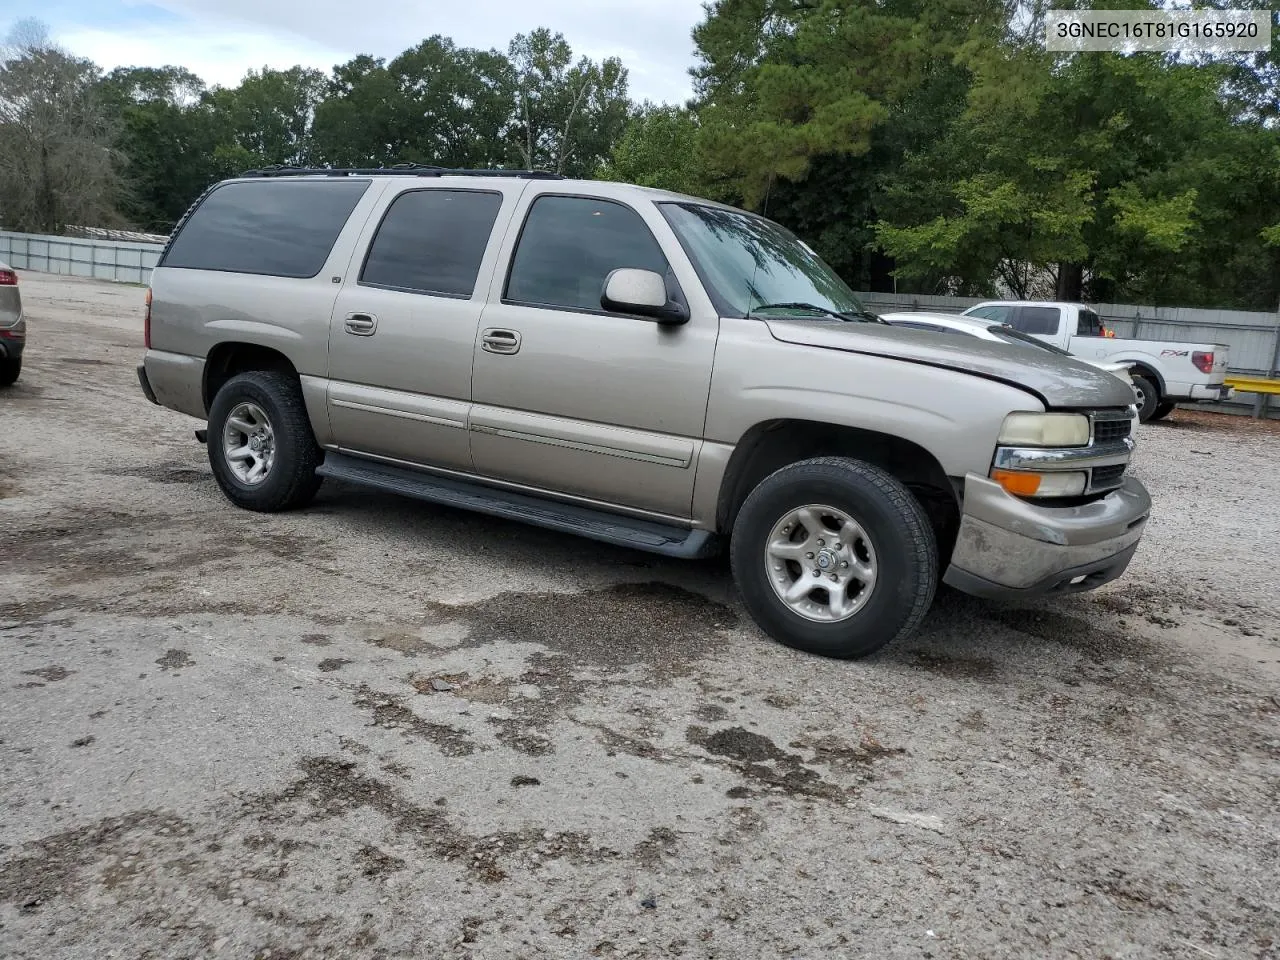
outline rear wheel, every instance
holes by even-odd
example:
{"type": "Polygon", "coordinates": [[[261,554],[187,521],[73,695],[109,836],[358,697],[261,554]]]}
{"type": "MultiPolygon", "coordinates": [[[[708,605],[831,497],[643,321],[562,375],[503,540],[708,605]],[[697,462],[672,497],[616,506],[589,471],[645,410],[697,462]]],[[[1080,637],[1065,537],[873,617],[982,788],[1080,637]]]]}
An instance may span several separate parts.
{"type": "Polygon", "coordinates": [[[19,377],[22,365],[22,357],[17,357],[0,359],[0,387],[6,387],[12,385],[19,377]]]}
{"type": "Polygon", "coordinates": [[[745,500],[733,528],[730,551],[734,577],[747,608],[761,628],[779,642],[814,654],[845,659],[864,657],[916,629],[930,606],[938,583],[938,553],[932,528],[921,505],[896,478],[879,468],[857,460],[833,457],[807,460],[785,467],[762,482],[745,500]]]}
{"type": "Polygon", "coordinates": [[[1171,401],[1163,401],[1156,406],[1148,420],[1149,422],[1158,421],[1163,419],[1176,409],[1178,403],[1171,401]]]}
{"type": "Polygon", "coordinates": [[[296,378],[275,371],[254,371],[233,376],[219,390],[210,408],[207,450],[214,475],[228,499],[242,508],[263,512],[283,511],[303,506],[313,498],[323,479],[315,473],[324,456],[315,439],[296,378]]]}
{"type": "Polygon", "coordinates": [[[1149,422],[1153,417],[1161,403],[1158,386],[1150,379],[1144,375],[1132,375],[1132,380],[1137,398],[1137,402],[1140,422],[1149,422]]]}

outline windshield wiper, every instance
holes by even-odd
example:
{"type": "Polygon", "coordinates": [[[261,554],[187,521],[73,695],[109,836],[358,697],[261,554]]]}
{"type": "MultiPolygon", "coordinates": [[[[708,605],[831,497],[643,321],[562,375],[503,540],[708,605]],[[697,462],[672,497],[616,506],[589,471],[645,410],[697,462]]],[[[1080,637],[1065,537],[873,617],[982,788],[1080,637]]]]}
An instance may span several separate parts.
{"type": "Polygon", "coordinates": [[[783,302],[779,303],[764,304],[754,308],[749,312],[748,318],[760,310],[779,309],[806,310],[820,313],[842,321],[877,322],[882,322],[879,317],[862,310],[841,312],[807,302],[783,302]]]}

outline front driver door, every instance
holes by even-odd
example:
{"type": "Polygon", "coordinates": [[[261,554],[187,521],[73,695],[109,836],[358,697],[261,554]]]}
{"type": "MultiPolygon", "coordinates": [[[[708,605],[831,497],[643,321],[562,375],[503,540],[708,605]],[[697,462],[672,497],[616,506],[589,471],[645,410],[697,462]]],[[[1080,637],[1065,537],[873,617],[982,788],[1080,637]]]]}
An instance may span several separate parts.
{"type": "Polygon", "coordinates": [[[547,187],[522,202],[522,227],[503,263],[510,266],[484,313],[473,367],[472,451],[477,472],[496,479],[677,518],[690,516],[695,467],[702,440],[719,319],[701,293],[689,297],[692,315],[686,325],[670,326],[603,310],[600,300],[606,276],[617,267],[644,268],[684,279],[686,293],[697,282],[674,236],[652,203],[635,208],[616,200],[560,193],[547,187]]]}

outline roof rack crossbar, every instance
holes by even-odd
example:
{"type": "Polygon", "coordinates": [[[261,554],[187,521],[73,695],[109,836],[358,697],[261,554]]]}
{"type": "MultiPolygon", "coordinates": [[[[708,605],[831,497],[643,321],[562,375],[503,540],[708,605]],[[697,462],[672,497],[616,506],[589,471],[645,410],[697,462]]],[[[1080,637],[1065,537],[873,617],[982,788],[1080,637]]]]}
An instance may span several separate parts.
{"type": "Polygon", "coordinates": [[[427,177],[458,176],[483,177],[503,177],[554,180],[566,179],[561,175],[541,170],[483,169],[463,169],[414,164],[399,164],[389,167],[365,168],[325,168],[274,166],[248,170],[241,174],[242,178],[263,177],[290,177],[313,176],[341,177],[360,176],[385,176],[389,175],[427,177]]]}

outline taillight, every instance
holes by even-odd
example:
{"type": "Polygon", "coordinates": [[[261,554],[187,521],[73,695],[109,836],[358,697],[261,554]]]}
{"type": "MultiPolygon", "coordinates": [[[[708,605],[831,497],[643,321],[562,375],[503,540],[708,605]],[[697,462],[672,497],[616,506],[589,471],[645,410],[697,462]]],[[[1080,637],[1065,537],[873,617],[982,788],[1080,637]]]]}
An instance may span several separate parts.
{"type": "Polygon", "coordinates": [[[18,277],[15,271],[5,269],[0,271],[0,285],[9,286],[14,286],[18,285],[18,277]]]}
{"type": "Polygon", "coordinates": [[[151,288],[147,288],[145,301],[146,305],[144,319],[144,345],[147,350],[151,350],[151,325],[152,303],[153,294],[151,288]]]}
{"type": "Polygon", "coordinates": [[[1192,355],[1192,361],[1195,367],[1203,373],[1208,374],[1212,373],[1215,356],[1213,352],[1194,351],[1192,355]]]}

